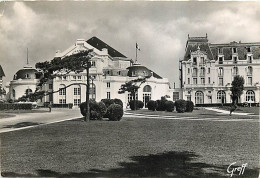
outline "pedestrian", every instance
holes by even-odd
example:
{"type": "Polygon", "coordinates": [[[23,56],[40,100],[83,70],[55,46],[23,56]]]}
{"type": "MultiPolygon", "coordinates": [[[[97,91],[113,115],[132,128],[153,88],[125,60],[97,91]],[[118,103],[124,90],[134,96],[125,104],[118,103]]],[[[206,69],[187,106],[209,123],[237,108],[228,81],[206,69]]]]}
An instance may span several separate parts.
{"type": "Polygon", "coordinates": [[[52,102],[50,102],[48,106],[49,110],[50,113],[52,109],[52,102]]]}

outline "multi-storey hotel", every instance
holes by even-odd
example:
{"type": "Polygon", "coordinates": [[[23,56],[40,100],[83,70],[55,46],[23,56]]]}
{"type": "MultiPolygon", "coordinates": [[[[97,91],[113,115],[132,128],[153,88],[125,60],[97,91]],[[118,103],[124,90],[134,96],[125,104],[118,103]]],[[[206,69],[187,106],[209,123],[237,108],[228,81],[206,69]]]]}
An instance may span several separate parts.
{"type": "Polygon", "coordinates": [[[253,103],[259,103],[260,81],[260,56],[260,42],[254,43],[231,42],[229,43],[217,44],[209,43],[208,39],[206,34],[206,37],[188,37],[184,57],[180,62],[180,79],[181,87],[183,90],[183,99],[192,100],[195,104],[218,103],[231,103],[231,84],[234,78],[234,76],[239,75],[243,77],[245,82],[244,87],[244,91],[242,95],[239,99],[239,102],[244,103],[244,102],[253,103]]]}
{"type": "MultiPolygon", "coordinates": [[[[57,51],[55,57],[63,58],[83,50],[93,49],[94,55],[91,59],[90,78],[90,99],[94,99],[98,101],[105,98],[111,99],[115,98],[122,99],[124,106],[127,106],[128,102],[132,99],[129,93],[121,94],[118,93],[120,86],[126,82],[139,77],[149,76],[145,83],[141,85],[136,98],[144,102],[145,106],[150,99],[155,100],[159,99],[163,96],[167,96],[171,100],[173,96],[173,90],[170,89],[170,85],[168,79],[162,77],[146,67],[133,61],[104,42],[96,37],[93,37],[88,40],[79,39],[73,45],[63,52],[57,51]]],[[[57,93],[46,96],[42,99],[41,103],[48,102],[52,102],[55,104],[65,104],[72,103],[76,108],[82,101],[83,103],[86,99],[86,78],[87,80],[86,71],[78,73],[72,72],[61,77],[57,77],[44,86],[44,91],[56,91],[69,85],[75,84],[57,93]]],[[[31,67],[26,66],[17,72],[14,77],[13,81],[10,82],[9,91],[9,97],[15,100],[29,92],[35,91],[36,85],[39,81],[39,76],[37,76],[37,70],[31,67]]]]}

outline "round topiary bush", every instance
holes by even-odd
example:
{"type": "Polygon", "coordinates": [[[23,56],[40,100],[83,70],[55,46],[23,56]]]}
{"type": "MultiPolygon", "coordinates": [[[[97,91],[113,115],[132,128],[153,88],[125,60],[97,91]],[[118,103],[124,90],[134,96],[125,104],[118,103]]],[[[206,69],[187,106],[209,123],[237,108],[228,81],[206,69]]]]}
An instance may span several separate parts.
{"type": "MultiPolygon", "coordinates": [[[[106,108],[105,104],[102,102],[97,102],[93,100],[90,100],[89,104],[90,110],[90,119],[93,120],[101,120],[105,114],[107,109],[106,108]]],[[[87,111],[86,110],[86,102],[84,102],[80,104],[80,110],[82,115],[85,116],[86,116],[87,111]]]]}
{"type": "Polygon", "coordinates": [[[174,111],[174,102],[172,101],[166,101],[165,104],[166,111],[170,112],[174,111]]]}
{"type": "Polygon", "coordinates": [[[117,121],[121,120],[121,119],[123,115],[123,107],[121,105],[117,104],[113,104],[109,106],[107,110],[109,120],[113,121],[117,121]]]}
{"type": "Polygon", "coordinates": [[[194,108],[194,103],[191,101],[186,101],[186,108],[185,112],[192,112],[194,108]]]}
{"type": "Polygon", "coordinates": [[[158,105],[157,109],[155,110],[160,111],[165,111],[166,109],[166,105],[165,104],[167,100],[166,101],[165,97],[161,97],[161,100],[156,100],[156,101],[158,105]]]}
{"type": "Polygon", "coordinates": [[[122,106],[123,108],[123,102],[119,99],[116,98],[112,101],[114,101],[114,104],[118,104],[122,106]]]}
{"type": "Polygon", "coordinates": [[[137,101],[137,105],[139,109],[142,109],[144,107],[144,103],[142,101],[138,100],[137,101]]]}
{"type": "Polygon", "coordinates": [[[114,104],[114,100],[112,99],[102,99],[101,101],[104,103],[107,108],[112,104],[114,104]]]}
{"type": "Polygon", "coordinates": [[[181,99],[180,100],[176,100],[175,103],[176,111],[179,113],[184,113],[186,109],[186,101],[181,99]]]}
{"type": "Polygon", "coordinates": [[[150,100],[150,102],[149,100],[147,104],[148,110],[156,111],[155,110],[157,109],[158,105],[156,101],[152,100],[150,100]]]}

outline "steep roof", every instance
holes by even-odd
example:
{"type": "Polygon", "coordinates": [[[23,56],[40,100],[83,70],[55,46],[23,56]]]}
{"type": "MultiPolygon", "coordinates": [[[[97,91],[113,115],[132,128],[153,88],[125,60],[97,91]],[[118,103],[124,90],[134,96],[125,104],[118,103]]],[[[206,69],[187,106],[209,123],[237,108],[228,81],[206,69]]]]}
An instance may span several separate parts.
{"type": "Polygon", "coordinates": [[[186,48],[184,58],[185,61],[189,60],[191,56],[191,52],[197,51],[198,47],[200,48],[200,51],[205,52],[207,55],[208,59],[212,60],[213,58],[212,52],[211,52],[208,41],[207,36],[205,37],[188,37],[187,43],[186,44],[186,48]]]}
{"type": "Polygon", "coordinates": [[[107,48],[108,50],[108,54],[112,57],[119,57],[126,58],[126,56],[121,53],[110,46],[98,38],[97,37],[93,37],[88,40],[86,42],[92,46],[98,49],[98,50],[102,50],[103,48],[107,48]]]}
{"type": "Polygon", "coordinates": [[[0,76],[5,76],[5,74],[0,64],[0,76]]]}
{"type": "Polygon", "coordinates": [[[152,76],[158,79],[162,79],[163,78],[151,70],[144,66],[139,64],[134,64],[134,65],[127,68],[128,70],[128,74],[126,74],[130,77],[135,77],[137,75],[144,76],[142,77],[146,76],[147,73],[148,76],[152,76]]]}

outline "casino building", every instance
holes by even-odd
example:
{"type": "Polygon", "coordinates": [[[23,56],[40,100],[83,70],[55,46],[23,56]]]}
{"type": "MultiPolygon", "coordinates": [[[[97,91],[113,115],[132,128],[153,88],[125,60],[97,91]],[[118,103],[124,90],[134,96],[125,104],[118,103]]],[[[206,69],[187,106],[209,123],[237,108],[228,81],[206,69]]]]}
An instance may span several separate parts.
{"type": "MultiPolygon", "coordinates": [[[[91,60],[91,67],[89,71],[90,75],[90,99],[94,99],[98,101],[105,98],[112,99],[116,98],[121,99],[125,108],[131,99],[132,99],[129,93],[119,94],[118,92],[121,85],[128,81],[135,79],[139,77],[149,76],[150,78],[146,80],[146,82],[141,85],[136,96],[136,99],[143,101],[145,106],[150,99],[155,100],[159,99],[163,96],[167,96],[169,100],[173,100],[173,91],[170,87],[168,79],[162,77],[153,71],[127,57],[98,38],[97,37],[93,37],[87,40],[79,39],[67,49],[61,52],[57,50],[55,57],[63,58],[66,56],[74,54],[84,50],[93,49],[94,55],[91,60]]],[[[56,91],[69,85],[73,84],[73,85],[57,93],[46,96],[42,99],[41,104],[45,102],[52,102],[53,104],[64,105],[70,103],[72,103],[74,107],[78,107],[81,102],[85,102],[86,98],[86,71],[79,73],[72,72],[61,77],[56,77],[42,88],[44,91],[56,91]]],[[[39,79],[37,75],[37,70],[31,67],[26,66],[15,74],[13,81],[10,82],[10,95],[11,99],[17,99],[28,92],[35,91],[39,79]]]]}
{"type": "Polygon", "coordinates": [[[234,78],[234,76],[239,75],[243,77],[245,81],[243,94],[239,99],[240,103],[248,102],[249,103],[259,103],[260,99],[260,77],[260,42],[250,43],[235,42],[217,44],[209,43],[207,35],[204,37],[188,37],[186,45],[184,58],[180,62],[180,81],[183,94],[183,99],[187,100],[191,100],[196,104],[219,103],[231,103],[231,84],[234,78]]]}

